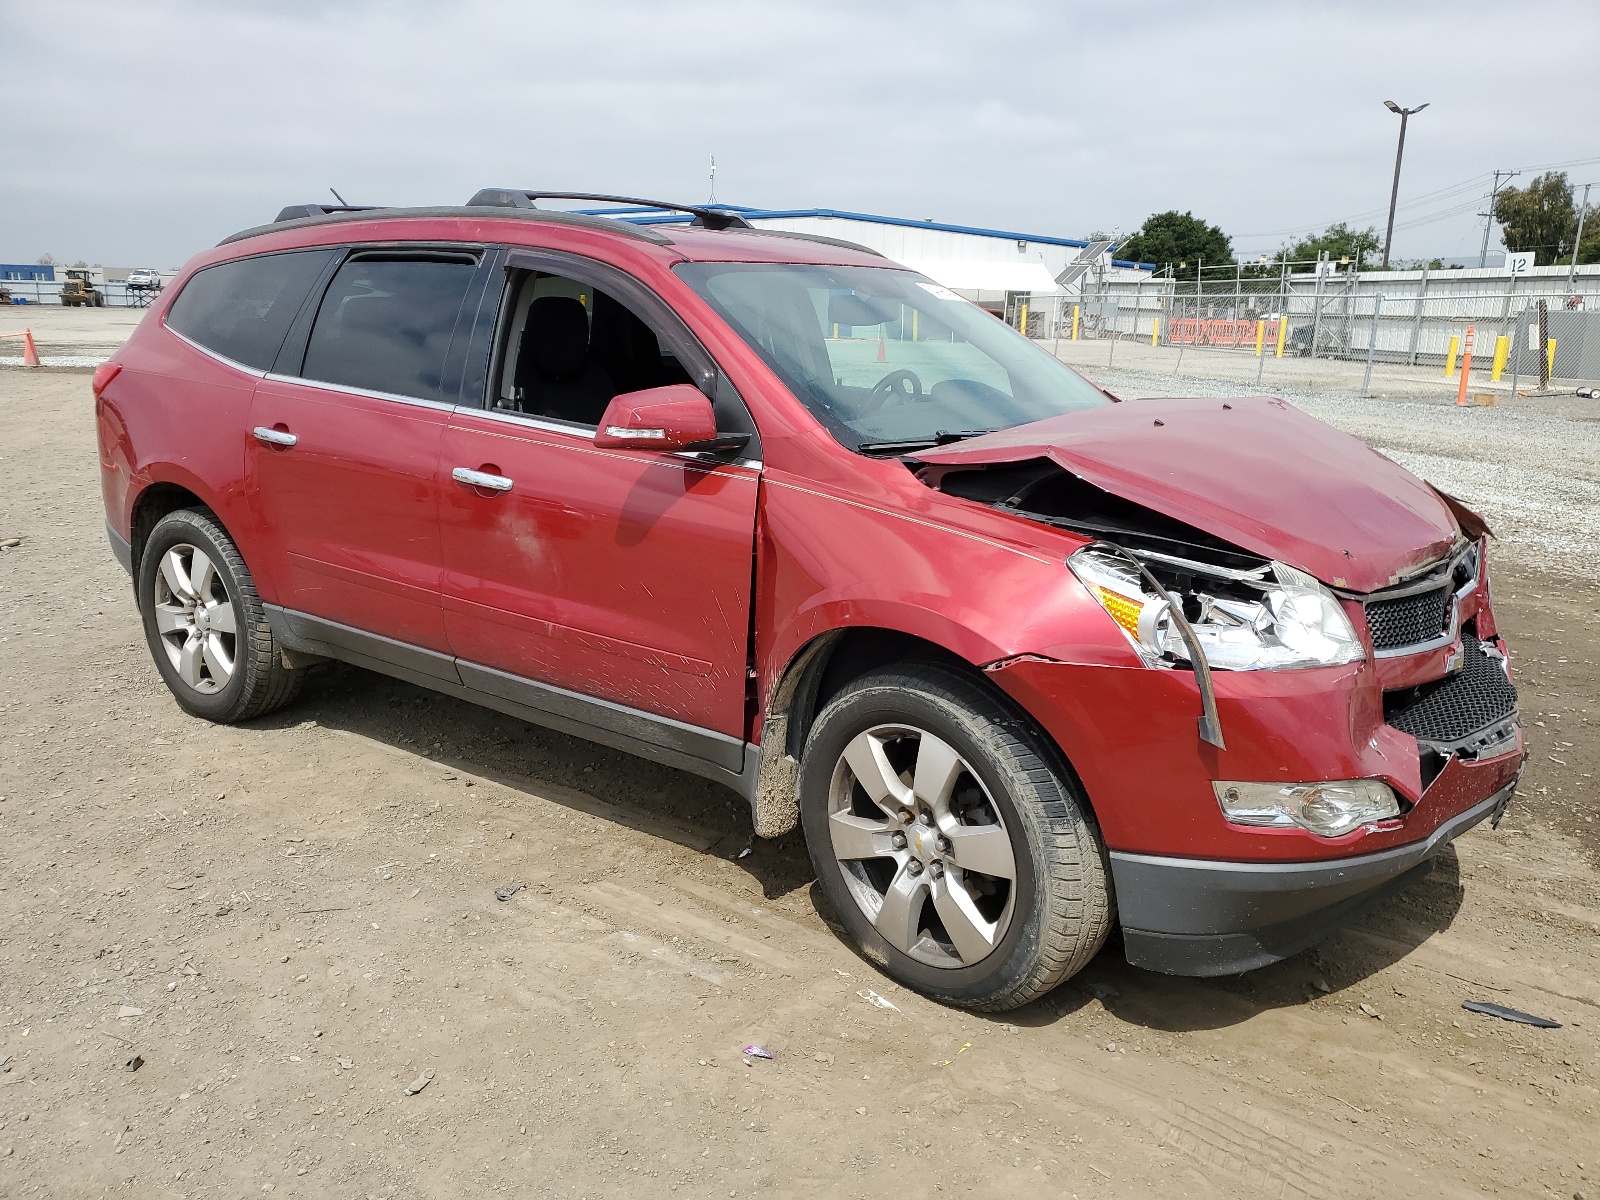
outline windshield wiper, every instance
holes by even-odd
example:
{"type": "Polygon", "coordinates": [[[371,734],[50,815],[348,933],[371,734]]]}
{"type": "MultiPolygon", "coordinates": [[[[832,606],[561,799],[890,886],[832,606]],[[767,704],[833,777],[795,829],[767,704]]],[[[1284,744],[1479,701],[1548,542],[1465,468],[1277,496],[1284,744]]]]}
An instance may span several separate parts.
{"type": "Polygon", "coordinates": [[[856,448],[859,453],[905,453],[948,444],[993,433],[998,430],[978,430],[956,431],[938,430],[930,437],[903,440],[860,443],[856,448]]]}

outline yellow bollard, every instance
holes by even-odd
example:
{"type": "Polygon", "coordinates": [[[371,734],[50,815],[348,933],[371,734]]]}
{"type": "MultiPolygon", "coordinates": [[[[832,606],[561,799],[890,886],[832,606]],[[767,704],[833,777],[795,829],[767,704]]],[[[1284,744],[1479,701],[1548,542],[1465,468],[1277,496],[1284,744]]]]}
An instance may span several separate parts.
{"type": "Polygon", "coordinates": [[[1254,352],[1256,357],[1261,357],[1263,353],[1265,334],[1265,322],[1259,319],[1256,322],[1256,327],[1255,348],[1254,352]]]}
{"type": "Polygon", "coordinates": [[[1288,324],[1285,316],[1280,316],[1278,323],[1275,356],[1281,359],[1283,356],[1288,324]]]}
{"type": "Polygon", "coordinates": [[[1079,340],[1080,319],[1081,305],[1074,305],[1073,309],[1071,333],[1071,340],[1075,341],[1079,340]]]}
{"type": "Polygon", "coordinates": [[[1556,348],[1556,338],[1550,338],[1547,342],[1547,376],[1553,377],[1554,373],[1554,364],[1556,348]]]}
{"type": "Polygon", "coordinates": [[[1498,382],[1502,375],[1508,359],[1510,341],[1508,337],[1504,335],[1497,336],[1491,371],[1491,381],[1498,382]]]}
{"type": "Polygon", "coordinates": [[[1153,348],[1158,345],[1158,341],[1160,324],[1160,319],[1158,315],[1153,321],[1151,336],[1151,344],[1153,348]]]}
{"type": "Polygon", "coordinates": [[[1026,337],[1028,333],[1028,304],[1025,299],[1020,306],[1020,330],[1026,337]]]}
{"type": "Polygon", "coordinates": [[[1449,342],[1445,372],[1447,378],[1454,375],[1460,348],[1460,335],[1452,335],[1449,342]]]}

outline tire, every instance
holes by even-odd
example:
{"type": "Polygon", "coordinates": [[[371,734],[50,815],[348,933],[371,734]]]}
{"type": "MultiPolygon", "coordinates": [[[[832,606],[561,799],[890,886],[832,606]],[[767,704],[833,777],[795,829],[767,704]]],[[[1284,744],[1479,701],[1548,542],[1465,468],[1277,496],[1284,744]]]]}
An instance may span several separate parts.
{"type": "Polygon", "coordinates": [[[157,669],[180,706],[194,716],[223,724],[257,718],[288,703],[297,691],[305,672],[285,669],[249,571],[232,540],[207,509],[185,509],[172,512],[158,522],[145,542],[138,573],[137,594],[147,642],[157,669]]]}
{"type": "Polygon", "coordinates": [[[937,664],[909,663],[874,672],[847,685],[819,714],[806,740],[798,786],[803,828],[821,889],[862,954],[900,983],[947,1004],[997,1013],[1030,1002],[1077,972],[1100,950],[1115,920],[1105,852],[1086,801],[1066,764],[1024,715],[957,669],[937,664]]]}

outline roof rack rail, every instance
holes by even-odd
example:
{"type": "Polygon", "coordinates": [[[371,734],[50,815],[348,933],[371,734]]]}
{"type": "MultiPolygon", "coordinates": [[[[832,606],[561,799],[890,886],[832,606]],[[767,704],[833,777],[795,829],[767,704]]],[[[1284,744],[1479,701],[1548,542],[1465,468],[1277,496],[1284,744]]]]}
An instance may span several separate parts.
{"type": "Polygon", "coordinates": [[[750,223],[734,212],[707,206],[692,206],[635,197],[588,193],[521,190],[488,188],[480,190],[467,203],[469,207],[537,208],[535,201],[542,199],[579,200],[634,205],[655,209],[692,214],[695,219],[692,224],[715,230],[752,228],[750,223]]]}
{"type": "Polygon", "coordinates": [[[293,220],[339,213],[358,212],[372,210],[382,206],[366,205],[332,205],[313,203],[286,206],[279,213],[272,223],[278,223],[293,220]]]}

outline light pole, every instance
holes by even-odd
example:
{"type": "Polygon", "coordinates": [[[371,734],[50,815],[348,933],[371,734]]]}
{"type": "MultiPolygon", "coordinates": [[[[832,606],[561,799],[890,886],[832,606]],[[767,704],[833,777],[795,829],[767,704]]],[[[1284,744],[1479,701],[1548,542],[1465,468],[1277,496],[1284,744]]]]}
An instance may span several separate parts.
{"type": "Polygon", "coordinates": [[[1383,254],[1383,268],[1387,269],[1389,265],[1398,189],[1407,123],[1409,116],[1417,113],[1428,107],[1428,102],[1411,109],[1404,109],[1391,100],[1385,100],[1384,105],[1392,112],[1400,116],[1401,120],[1394,175],[1391,193],[1391,200],[1383,254]]]}

